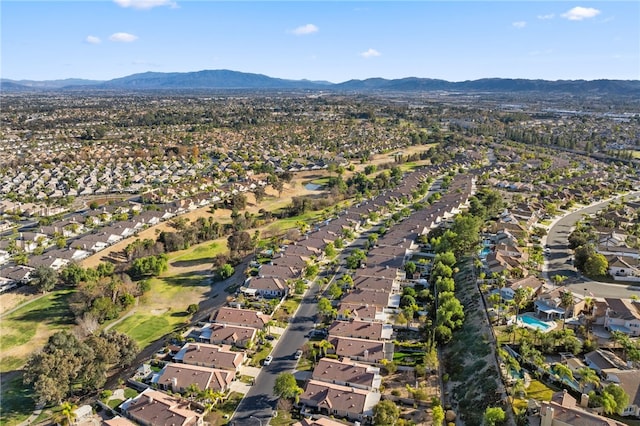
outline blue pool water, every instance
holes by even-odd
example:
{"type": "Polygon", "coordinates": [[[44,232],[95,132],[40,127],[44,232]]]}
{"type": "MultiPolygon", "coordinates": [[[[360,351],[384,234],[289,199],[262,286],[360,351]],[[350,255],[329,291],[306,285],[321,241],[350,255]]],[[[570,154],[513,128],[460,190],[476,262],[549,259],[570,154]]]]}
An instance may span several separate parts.
{"type": "Polygon", "coordinates": [[[480,257],[482,258],[486,258],[486,257],[491,251],[489,247],[483,247],[481,251],[480,252],[480,257]]]}
{"type": "Polygon", "coordinates": [[[537,319],[537,318],[531,316],[525,315],[519,315],[517,319],[523,323],[527,325],[541,330],[542,331],[547,331],[551,329],[553,327],[546,323],[537,319]]]}

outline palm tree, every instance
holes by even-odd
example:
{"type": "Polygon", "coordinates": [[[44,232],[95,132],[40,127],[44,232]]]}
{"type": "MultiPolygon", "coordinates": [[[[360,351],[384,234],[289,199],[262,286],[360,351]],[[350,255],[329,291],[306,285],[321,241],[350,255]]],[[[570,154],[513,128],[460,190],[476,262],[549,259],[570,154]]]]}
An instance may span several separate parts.
{"type": "Polygon", "coordinates": [[[78,407],[74,404],[69,402],[63,402],[54,413],[53,419],[55,423],[65,426],[71,425],[77,416],[75,411],[78,407]]]}
{"type": "Polygon", "coordinates": [[[334,349],[334,345],[329,342],[330,341],[324,340],[322,340],[317,343],[317,347],[318,347],[322,356],[322,357],[326,356],[327,351],[331,349],[334,349]]]}
{"type": "Polygon", "coordinates": [[[553,282],[555,286],[561,286],[563,282],[567,279],[567,277],[562,275],[557,274],[552,277],[552,282],[553,282]]]}
{"type": "Polygon", "coordinates": [[[596,372],[592,369],[588,367],[582,367],[577,372],[580,377],[579,383],[581,388],[581,392],[584,393],[585,387],[589,384],[593,384],[597,388],[600,384],[600,379],[596,372]]]}
{"type": "Polygon", "coordinates": [[[268,335],[272,334],[270,332],[271,327],[276,325],[275,321],[271,320],[270,320],[265,323],[265,327],[267,328],[267,333],[268,335]]]}
{"type": "Polygon", "coordinates": [[[567,313],[567,312],[571,306],[572,307],[574,303],[574,298],[573,294],[569,291],[565,291],[561,293],[561,295],[560,306],[564,308],[563,323],[563,329],[564,331],[566,321],[567,313]]]}
{"type": "Polygon", "coordinates": [[[564,379],[569,380],[574,380],[573,374],[570,368],[565,365],[560,363],[556,363],[555,365],[554,363],[554,369],[555,375],[560,379],[558,380],[563,381],[564,379]]]}

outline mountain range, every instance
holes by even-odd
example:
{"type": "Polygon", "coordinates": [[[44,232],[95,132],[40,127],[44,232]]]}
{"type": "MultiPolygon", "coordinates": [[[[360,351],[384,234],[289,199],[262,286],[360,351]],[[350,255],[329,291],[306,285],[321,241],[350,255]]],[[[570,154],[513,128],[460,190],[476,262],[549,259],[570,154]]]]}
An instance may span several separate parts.
{"type": "Polygon", "coordinates": [[[415,92],[426,91],[471,92],[546,92],[576,94],[640,96],[640,80],[560,80],[556,81],[519,79],[494,78],[454,82],[444,80],[412,77],[397,79],[371,78],[363,80],[351,80],[340,83],[333,83],[324,81],[290,80],[270,77],[265,75],[227,70],[205,70],[196,72],[174,73],[145,72],[105,81],[74,79],[40,81],[0,79],[0,91],[5,92],[15,92],[53,90],[123,90],[128,91],[209,89],[218,90],[310,90],[359,92],[374,91],[415,92]]]}

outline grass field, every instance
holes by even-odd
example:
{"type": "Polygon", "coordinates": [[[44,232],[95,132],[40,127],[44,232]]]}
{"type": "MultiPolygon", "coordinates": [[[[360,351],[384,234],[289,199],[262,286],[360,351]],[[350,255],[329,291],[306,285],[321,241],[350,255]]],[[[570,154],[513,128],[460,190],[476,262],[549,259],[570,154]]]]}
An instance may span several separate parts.
{"type": "Polygon", "coordinates": [[[72,315],[68,308],[68,299],[73,290],[59,290],[46,295],[26,305],[3,318],[0,324],[0,346],[2,350],[0,357],[0,371],[5,372],[14,370],[22,366],[29,354],[46,342],[49,336],[60,330],[67,329],[74,324],[72,315]]]}
{"type": "Polygon", "coordinates": [[[22,375],[18,375],[11,381],[3,385],[1,402],[0,407],[0,425],[6,426],[15,425],[20,423],[28,418],[34,408],[34,403],[31,397],[31,390],[22,384],[22,375]]]}

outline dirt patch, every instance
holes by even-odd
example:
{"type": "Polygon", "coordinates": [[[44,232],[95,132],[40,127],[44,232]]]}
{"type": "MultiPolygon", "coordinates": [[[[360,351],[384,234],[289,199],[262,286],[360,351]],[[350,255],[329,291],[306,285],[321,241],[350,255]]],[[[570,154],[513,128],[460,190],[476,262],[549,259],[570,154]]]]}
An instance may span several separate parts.
{"type": "Polygon", "coordinates": [[[38,296],[35,291],[33,287],[26,286],[22,286],[22,287],[15,289],[10,292],[0,294],[0,315],[2,315],[9,311],[34,298],[38,296]]]}

